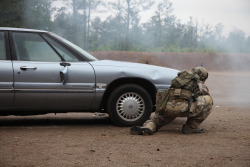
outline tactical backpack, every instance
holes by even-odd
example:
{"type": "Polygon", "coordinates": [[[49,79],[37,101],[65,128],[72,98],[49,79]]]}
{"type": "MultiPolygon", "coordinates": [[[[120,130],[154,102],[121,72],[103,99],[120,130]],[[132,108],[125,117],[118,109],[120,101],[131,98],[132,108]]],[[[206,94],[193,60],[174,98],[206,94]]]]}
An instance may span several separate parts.
{"type": "Polygon", "coordinates": [[[174,112],[172,113],[181,112],[186,112],[189,108],[192,98],[194,92],[196,91],[197,87],[197,80],[198,78],[193,74],[186,71],[182,71],[184,72],[179,72],[177,77],[173,79],[170,87],[171,88],[164,92],[158,92],[156,96],[156,111],[159,112],[164,112],[168,111],[168,113],[174,112]]]}
{"type": "Polygon", "coordinates": [[[196,83],[198,78],[195,75],[195,74],[187,72],[188,71],[182,71],[184,72],[179,72],[177,77],[172,80],[171,88],[179,89],[183,89],[191,91],[194,91],[196,85],[197,85],[196,83]]]}

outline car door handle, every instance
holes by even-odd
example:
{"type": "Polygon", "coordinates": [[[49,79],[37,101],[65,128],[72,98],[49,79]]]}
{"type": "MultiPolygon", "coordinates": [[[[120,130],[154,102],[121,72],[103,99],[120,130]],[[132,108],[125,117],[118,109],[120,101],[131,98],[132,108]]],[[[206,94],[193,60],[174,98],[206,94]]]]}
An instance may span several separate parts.
{"type": "Polygon", "coordinates": [[[21,66],[20,69],[25,71],[26,70],[36,70],[38,68],[36,67],[31,67],[25,66],[21,66]]]}

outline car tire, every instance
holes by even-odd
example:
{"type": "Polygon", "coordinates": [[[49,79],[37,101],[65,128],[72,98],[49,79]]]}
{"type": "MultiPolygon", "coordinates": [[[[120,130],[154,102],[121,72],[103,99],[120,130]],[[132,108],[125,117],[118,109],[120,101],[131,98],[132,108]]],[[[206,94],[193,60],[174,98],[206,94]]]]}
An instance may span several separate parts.
{"type": "Polygon", "coordinates": [[[107,107],[110,118],[114,123],[120,126],[130,126],[141,125],[149,118],[153,108],[152,101],[152,100],[149,94],[145,89],[140,86],[133,84],[127,84],[120,86],[113,91],[110,96],[108,100],[108,104],[107,107]]]}

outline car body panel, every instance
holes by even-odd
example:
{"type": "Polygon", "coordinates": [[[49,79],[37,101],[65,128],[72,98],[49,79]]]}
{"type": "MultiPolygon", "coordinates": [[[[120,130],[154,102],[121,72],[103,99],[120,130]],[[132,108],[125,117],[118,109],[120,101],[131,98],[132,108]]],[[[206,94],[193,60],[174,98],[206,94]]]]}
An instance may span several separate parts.
{"type": "Polygon", "coordinates": [[[13,61],[14,75],[15,81],[14,85],[15,91],[15,96],[14,107],[41,108],[46,108],[46,107],[58,109],[58,108],[79,107],[83,109],[89,109],[89,104],[91,104],[94,97],[94,90],[95,82],[94,71],[92,67],[89,63],[85,62],[72,62],[70,66],[66,67],[68,78],[63,84],[60,77],[60,72],[64,67],[59,64],[59,62],[44,62],[22,61],[13,61]],[[24,71],[19,68],[23,66],[34,67],[37,69],[28,69],[24,71]]]}
{"type": "Polygon", "coordinates": [[[96,82],[99,83],[107,84],[107,85],[118,78],[125,78],[129,77],[134,78],[142,78],[147,80],[151,82],[155,85],[157,90],[160,89],[167,89],[170,87],[172,79],[177,76],[178,70],[156,66],[152,65],[136,63],[125,62],[108,60],[100,60],[98,61],[93,61],[89,63],[93,66],[94,70],[95,68],[96,78],[96,82]]]}
{"type": "Polygon", "coordinates": [[[12,107],[13,105],[14,96],[13,79],[13,75],[12,62],[9,60],[0,60],[0,107],[12,107]]]}
{"type": "Polygon", "coordinates": [[[40,33],[44,32],[47,33],[47,31],[34,29],[19,28],[9,27],[0,27],[0,31],[11,31],[26,32],[36,32],[40,33]]]}

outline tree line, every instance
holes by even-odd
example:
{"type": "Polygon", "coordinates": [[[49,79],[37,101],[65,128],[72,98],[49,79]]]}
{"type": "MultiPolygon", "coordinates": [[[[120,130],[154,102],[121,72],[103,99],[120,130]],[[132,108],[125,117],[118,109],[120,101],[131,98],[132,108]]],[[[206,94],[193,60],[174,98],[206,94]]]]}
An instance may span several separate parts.
{"type": "Polygon", "coordinates": [[[8,0],[1,0],[0,5],[0,27],[19,27],[46,30],[51,31],[71,41],[88,51],[141,51],[172,52],[227,52],[250,53],[250,36],[248,36],[242,31],[238,29],[233,30],[227,36],[223,35],[224,26],[220,23],[215,26],[207,24],[201,25],[191,17],[187,23],[182,23],[173,13],[174,9],[170,0],[163,0],[157,3],[153,0],[110,0],[108,1],[96,0],[8,0]],[[151,9],[153,5],[158,6],[152,16],[147,22],[141,23],[141,12],[151,9]]]}

